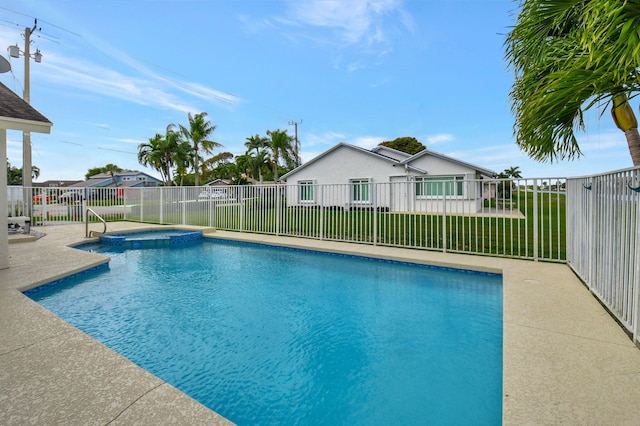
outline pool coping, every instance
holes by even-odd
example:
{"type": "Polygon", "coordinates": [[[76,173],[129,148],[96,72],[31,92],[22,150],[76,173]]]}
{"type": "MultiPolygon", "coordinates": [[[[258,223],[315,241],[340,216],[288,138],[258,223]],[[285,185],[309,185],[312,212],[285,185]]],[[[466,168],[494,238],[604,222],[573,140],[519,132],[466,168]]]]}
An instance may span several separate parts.
{"type": "MultiPolygon", "coordinates": [[[[203,230],[206,237],[283,246],[491,272],[502,272],[504,285],[503,424],[579,423],[590,424],[616,424],[633,423],[637,417],[632,407],[640,400],[640,351],[566,265],[306,239],[219,231],[209,228],[172,226],[171,228],[203,230]]],[[[84,424],[88,423],[137,424],[179,423],[190,424],[228,424],[228,421],[161,380],[143,370],[33,302],[20,292],[106,262],[105,256],[73,249],[69,246],[92,241],[84,238],[84,224],[40,227],[46,235],[38,240],[9,245],[10,269],[0,270],[0,340],[0,389],[12,391],[0,393],[0,424],[44,423],[84,424]]],[[[163,227],[128,222],[109,223],[110,232],[134,232],[163,227]]],[[[461,336],[461,351],[464,347],[464,336],[461,336]]]]}

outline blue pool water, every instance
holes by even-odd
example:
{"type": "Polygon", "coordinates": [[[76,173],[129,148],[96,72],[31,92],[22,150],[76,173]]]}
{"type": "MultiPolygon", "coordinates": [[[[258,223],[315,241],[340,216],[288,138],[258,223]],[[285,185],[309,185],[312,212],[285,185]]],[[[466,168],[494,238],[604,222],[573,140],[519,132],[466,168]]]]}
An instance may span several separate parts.
{"type": "Polygon", "coordinates": [[[108,266],[28,292],[31,298],[126,357],[239,425],[260,424],[500,424],[502,411],[502,279],[498,275],[474,273],[242,243],[201,240],[174,248],[135,250],[112,247],[99,248],[113,258],[108,266]]]}

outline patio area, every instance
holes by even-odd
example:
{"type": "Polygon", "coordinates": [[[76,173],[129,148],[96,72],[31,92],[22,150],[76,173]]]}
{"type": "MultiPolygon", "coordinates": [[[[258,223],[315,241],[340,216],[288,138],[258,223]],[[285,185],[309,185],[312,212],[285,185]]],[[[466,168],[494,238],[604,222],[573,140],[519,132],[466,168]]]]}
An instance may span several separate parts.
{"type": "MultiPolygon", "coordinates": [[[[307,239],[218,231],[204,229],[207,237],[239,240],[319,250],[502,273],[504,287],[503,424],[637,424],[636,406],[640,398],[640,351],[576,276],[566,265],[480,256],[474,256],[307,239]]],[[[140,368],[33,302],[19,292],[106,262],[103,256],[70,248],[70,244],[85,242],[83,224],[37,227],[45,235],[37,239],[12,238],[9,245],[10,269],[0,270],[0,370],[0,423],[5,425],[44,424],[84,425],[89,424],[228,424],[226,420],[173,387],[140,368]]],[[[129,222],[108,224],[108,232],[135,231],[159,227],[129,222]]],[[[464,351],[464,339],[461,335],[460,349],[464,351]]]]}

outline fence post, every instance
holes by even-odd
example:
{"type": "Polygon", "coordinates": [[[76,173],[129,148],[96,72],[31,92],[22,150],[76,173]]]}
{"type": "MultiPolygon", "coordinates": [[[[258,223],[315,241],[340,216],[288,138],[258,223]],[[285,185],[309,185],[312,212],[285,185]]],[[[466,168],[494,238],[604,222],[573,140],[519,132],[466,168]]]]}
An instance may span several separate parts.
{"type": "Polygon", "coordinates": [[[319,191],[318,195],[319,203],[319,211],[320,217],[319,221],[320,231],[319,236],[321,241],[322,240],[324,239],[324,189],[325,185],[322,185],[318,187],[319,191]]]}
{"type": "Polygon", "coordinates": [[[632,275],[634,278],[632,283],[633,287],[631,294],[634,299],[633,304],[632,318],[634,319],[632,327],[633,341],[636,346],[639,346],[640,322],[640,245],[640,213],[637,203],[636,206],[633,210],[635,218],[632,222],[635,226],[636,230],[636,235],[634,243],[634,258],[635,270],[632,275]]]}
{"type": "Polygon", "coordinates": [[[539,217],[538,204],[538,179],[534,179],[533,182],[533,255],[534,261],[539,261],[539,251],[538,242],[539,238],[538,231],[538,221],[539,217]]]}
{"type": "Polygon", "coordinates": [[[374,182],[373,185],[374,185],[373,190],[374,202],[372,214],[373,214],[373,245],[376,246],[377,244],[377,228],[378,208],[379,208],[378,201],[379,197],[377,196],[378,194],[377,190],[378,188],[378,183],[374,182]]]}
{"type": "Polygon", "coordinates": [[[163,218],[164,205],[163,200],[163,192],[164,192],[162,187],[160,187],[159,190],[160,190],[159,205],[160,209],[159,216],[159,221],[161,224],[164,223],[163,218]]]}
{"type": "Polygon", "coordinates": [[[275,198],[276,206],[276,236],[280,235],[280,229],[282,210],[281,206],[282,202],[281,185],[276,184],[276,200],[275,198]]]}
{"type": "MultiPolygon", "coordinates": [[[[239,208],[239,222],[240,220],[239,227],[239,231],[244,231],[244,211],[246,203],[245,199],[244,198],[246,197],[242,197],[242,200],[240,201],[239,208]]],[[[245,194],[244,190],[242,194],[245,194]]],[[[264,186],[263,189],[264,191],[264,186]]]]}
{"type": "MultiPolygon", "coordinates": [[[[46,189],[40,193],[41,195],[41,204],[42,212],[41,210],[42,218],[42,224],[44,227],[47,223],[48,212],[47,197],[48,193],[46,189]]],[[[32,188],[32,193],[34,192],[32,188]]],[[[34,216],[33,213],[32,216],[34,216]]]]}
{"type": "Polygon", "coordinates": [[[446,182],[442,180],[442,189],[443,199],[442,197],[443,205],[442,224],[443,252],[446,253],[447,251],[447,219],[446,221],[447,212],[446,201],[447,203],[446,192],[446,182]]]}
{"type": "Polygon", "coordinates": [[[181,198],[183,202],[182,205],[182,217],[181,224],[184,225],[186,224],[186,198],[185,194],[186,188],[184,187],[182,187],[182,191],[181,198]]]}
{"type": "Polygon", "coordinates": [[[141,221],[145,221],[144,218],[144,192],[142,188],[140,190],[139,203],[140,201],[140,219],[141,221]]]}

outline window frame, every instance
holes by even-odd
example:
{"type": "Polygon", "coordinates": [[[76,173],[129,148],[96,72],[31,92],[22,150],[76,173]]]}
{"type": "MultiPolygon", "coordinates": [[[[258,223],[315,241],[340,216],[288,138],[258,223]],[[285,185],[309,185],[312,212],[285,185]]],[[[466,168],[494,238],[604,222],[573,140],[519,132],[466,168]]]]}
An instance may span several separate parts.
{"type": "Polygon", "coordinates": [[[304,179],[306,180],[300,180],[297,182],[298,186],[298,198],[300,203],[316,203],[315,196],[315,180],[304,179]],[[310,198],[304,197],[309,195],[310,192],[310,198]]]}
{"type": "Polygon", "coordinates": [[[449,175],[445,176],[415,176],[415,187],[416,199],[427,199],[444,198],[442,197],[463,199],[465,195],[465,175],[449,175]],[[438,188],[434,192],[432,188],[438,188]],[[443,182],[444,184],[444,194],[443,191],[443,182]]]}
{"type": "Polygon", "coordinates": [[[364,205],[372,203],[371,196],[371,188],[372,178],[354,178],[349,180],[350,186],[350,202],[355,205],[364,205]],[[364,192],[361,189],[366,188],[364,192]],[[366,198],[362,196],[366,194],[366,198]]]}

